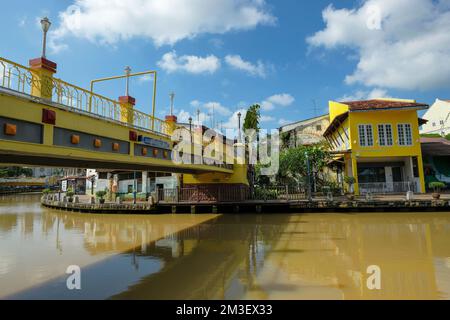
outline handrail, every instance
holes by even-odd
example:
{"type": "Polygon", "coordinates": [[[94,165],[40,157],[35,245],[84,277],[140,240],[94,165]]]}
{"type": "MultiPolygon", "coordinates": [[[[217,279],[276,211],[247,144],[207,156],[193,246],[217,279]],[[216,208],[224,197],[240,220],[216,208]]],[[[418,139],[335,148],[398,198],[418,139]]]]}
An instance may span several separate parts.
{"type": "MultiPolygon", "coordinates": [[[[46,88],[51,95],[53,102],[68,108],[75,112],[79,110],[89,114],[92,114],[128,125],[137,129],[141,129],[155,132],[160,134],[167,135],[168,131],[167,123],[163,120],[157,118],[132,108],[127,107],[114,100],[95,93],[57,78],[52,78],[51,82],[51,87],[46,88]]],[[[0,57],[0,86],[21,93],[32,95],[32,88],[41,88],[42,83],[34,75],[36,71],[7,59],[0,57]]]]}

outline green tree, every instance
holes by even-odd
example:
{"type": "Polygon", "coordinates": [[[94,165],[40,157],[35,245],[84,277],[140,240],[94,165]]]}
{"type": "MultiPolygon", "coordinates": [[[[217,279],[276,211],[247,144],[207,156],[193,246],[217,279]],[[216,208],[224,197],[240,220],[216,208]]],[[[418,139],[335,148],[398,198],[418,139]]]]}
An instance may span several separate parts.
{"type": "Polygon", "coordinates": [[[0,177],[19,177],[23,175],[29,177],[30,177],[34,174],[33,173],[32,169],[28,168],[16,167],[6,167],[0,169],[0,177]]]}
{"type": "Polygon", "coordinates": [[[251,106],[250,106],[247,112],[244,122],[243,127],[244,131],[253,129],[259,132],[260,128],[260,109],[261,109],[260,105],[256,104],[251,106]]]}
{"type": "MultiPolygon", "coordinates": [[[[301,146],[283,151],[280,156],[280,167],[278,179],[284,183],[288,183],[294,180],[297,185],[302,185],[306,184],[308,175],[308,161],[309,163],[310,171],[309,173],[312,178],[313,172],[319,173],[326,167],[331,158],[329,151],[322,145],[320,144],[313,146],[301,146]]],[[[323,178],[322,180],[318,174],[314,178],[319,185],[324,183],[323,178]]]]}
{"type": "MultiPolygon", "coordinates": [[[[260,109],[261,109],[260,105],[256,104],[255,104],[251,106],[250,106],[248,110],[243,124],[243,128],[244,132],[248,131],[249,130],[255,130],[257,134],[260,130],[260,109]]],[[[247,177],[249,181],[252,188],[256,182],[256,171],[254,166],[249,164],[248,167],[248,175],[247,177]]],[[[249,163],[248,158],[247,156],[247,163],[249,163]]]]}

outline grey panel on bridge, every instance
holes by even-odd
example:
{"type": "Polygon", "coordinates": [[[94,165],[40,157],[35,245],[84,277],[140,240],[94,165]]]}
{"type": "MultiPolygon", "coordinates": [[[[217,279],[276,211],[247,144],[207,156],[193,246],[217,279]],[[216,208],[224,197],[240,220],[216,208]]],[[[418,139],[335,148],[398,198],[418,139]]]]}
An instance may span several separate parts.
{"type": "Polygon", "coordinates": [[[134,155],[137,156],[152,158],[167,160],[171,160],[172,156],[172,150],[157,148],[146,145],[135,144],[134,151],[134,155]],[[147,148],[147,155],[143,155],[142,152],[143,148],[147,148]],[[154,154],[154,150],[158,151],[156,157],[154,154]],[[167,156],[165,158],[165,151],[167,156]]]}
{"type": "Polygon", "coordinates": [[[91,151],[111,153],[124,154],[129,154],[130,147],[130,143],[128,142],[113,139],[84,133],[66,129],[54,127],[54,145],[75,148],[91,151]],[[71,141],[72,135],[77,135],[80,139],[79,143],[75,145],[71,141]],[[97,149],[94,145],[94,139],[101,139],[101,147],[97,149]],[[113,143],[119,143],[119,150],[114,152],[113,148],[113,143]]]}
{"type": "Polygon", "coordinates": [[[5,140],[42,144],[43,140],[43,125],[24,121],[0,117],[0,139],[5,140]],[[4,128],[6,124],[16,125],[17,129],[17,133],[13,136],[7,135],[6,136],[4,128]]]}

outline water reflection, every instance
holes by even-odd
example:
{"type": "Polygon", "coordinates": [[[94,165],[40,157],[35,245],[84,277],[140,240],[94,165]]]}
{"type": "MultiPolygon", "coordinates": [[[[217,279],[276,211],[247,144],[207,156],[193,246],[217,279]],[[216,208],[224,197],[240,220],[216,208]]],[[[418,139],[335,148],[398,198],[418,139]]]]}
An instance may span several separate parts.
{"type": "Polygon", "coordinates": [[[19,198],[20,202],[0,199],[0,297],[78,299],[76,298],[113,299],[450,299],[450,214],[404,214],[392,213],[349,215],[336,214],[219,216],[215,215],[111,216],[72,214],[42,209],[35,199],[19,198]],[[82,265],[82,290],[75,292],[66,290],[64,271],[69,264],[82,265]],[[378,265],[382,271],[382,290],[370,291],[366,285],[369,265],[378,265]]]}

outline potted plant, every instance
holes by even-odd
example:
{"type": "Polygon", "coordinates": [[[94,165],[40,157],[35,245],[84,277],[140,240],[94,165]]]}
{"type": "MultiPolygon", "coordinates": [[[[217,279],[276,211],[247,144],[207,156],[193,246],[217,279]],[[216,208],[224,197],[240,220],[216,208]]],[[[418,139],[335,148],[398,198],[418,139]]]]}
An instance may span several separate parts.
{"type": "Polygon", "coordinates": [[[97,191],[96,193],[96,197],[100,200],[99,201],[100,204],[104,204],[105,202],[105,198],[103,198],[107,195],[107,191],[97,191]]]}
{"type": "Polygon", "coordinates": [[[432,182],[429,184],[429,188],[434,190],[432,195],[433,199],[438,200],[441,198],[441,193],[440,195],[441,190],[445,188],[446,186],[446,184],[442,182],[432,182]]]}
{"type": "Polygon", "coordinates": [[[75,193],[72,188],[69,188],[66,193],[66,195],[68,198],[68,202],[71,203],[73,202],[73,197],[75,194],[75,193]]]}
{"type": "Polygon", "coordinates": [[[349,200],[353,201],[355,197],[354,194],[354,185],[356,181],[357,180],[353,177],[347,176],[344,177],[344,181],[348,186],[348,192],[346,195],[349,200]]]}

